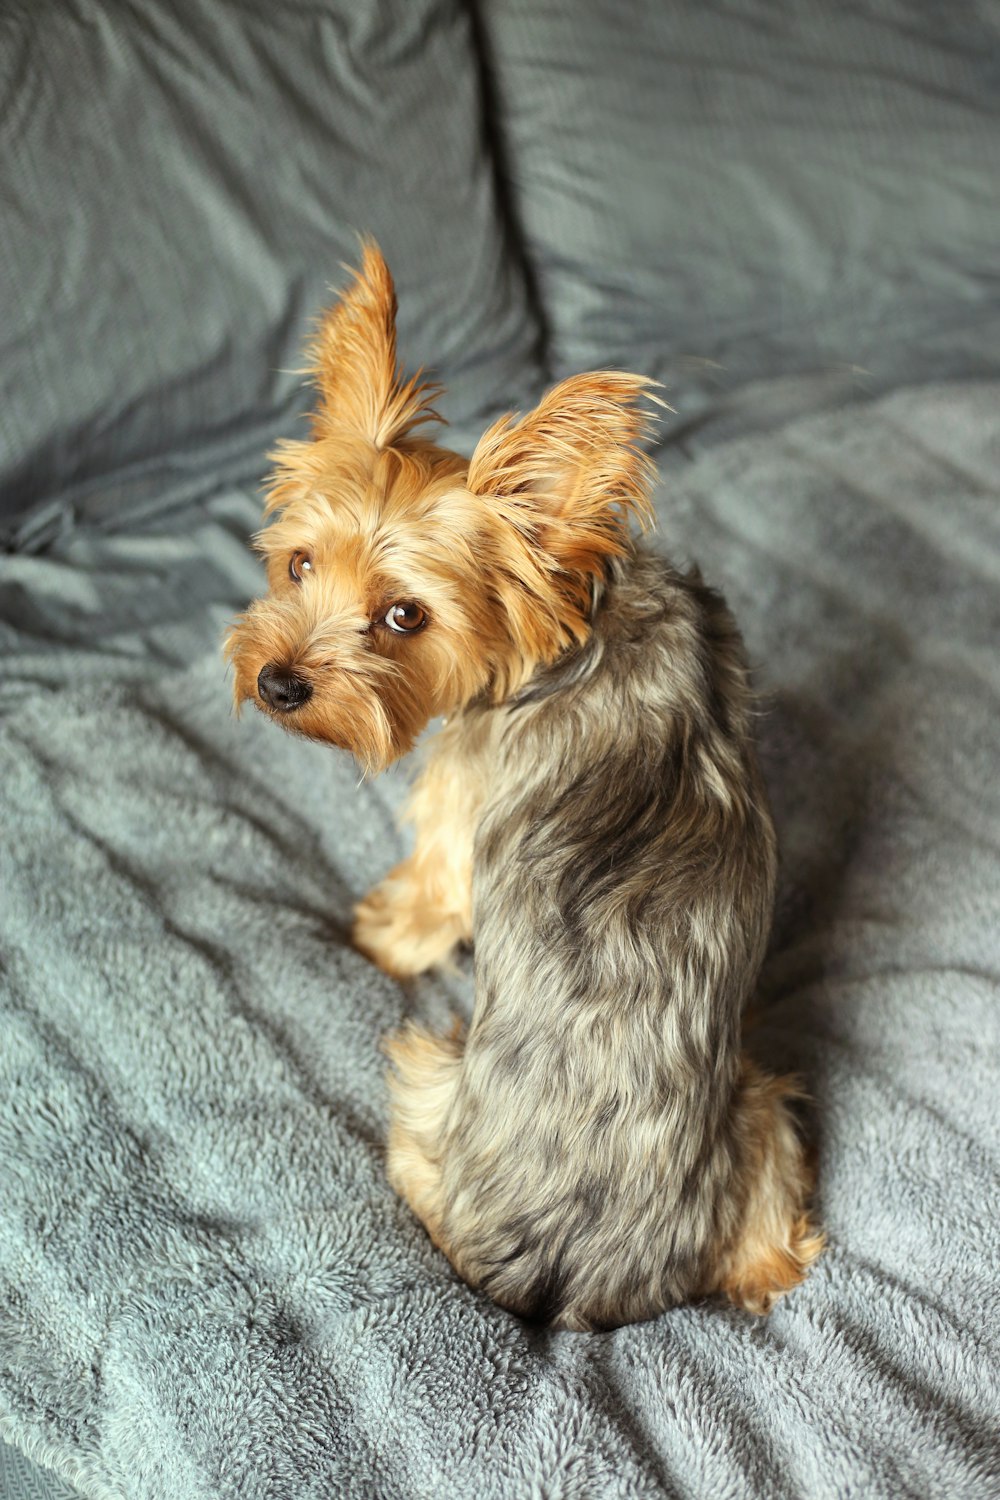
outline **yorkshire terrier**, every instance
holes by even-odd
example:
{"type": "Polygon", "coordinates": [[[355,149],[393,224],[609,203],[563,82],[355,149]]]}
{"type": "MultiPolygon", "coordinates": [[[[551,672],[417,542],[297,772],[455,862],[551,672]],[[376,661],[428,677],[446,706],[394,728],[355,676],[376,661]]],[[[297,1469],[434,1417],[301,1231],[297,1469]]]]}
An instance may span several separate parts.
{"type": "Polygon", "coordinates": [[[765,1075],[741,1049],[741,1013],[758,975],[770,927],[776,867],[775,838],[753,744],[751,687],[739,633],[720,595],[634,541],[629,521],[650,522],[653,466],[640,447],[649,425],[649,381],[633,374],[600,371],[563,380],[527,416],[496,421],[467,460],[417,434],[441,388],[403,379],[397,364],[394,285],[377,247],[366,242],[361,271],[322,322],[309,352],[318,395],[310,439],[280,445],[259,541],[270,590],[237,621],[227,642],[238,704],[249,699],[284,728],[350,750],[367,771],[380,771],[410,750],[430,719],[444,715],[408,804],[416,848],[355,908],[354,943],[392,976],[414,976],[446,961],[458,943],[474,941],[475,1007],[467,1032],[438,1037],[411,1023],[391,1038],[389,1179],[461,1276],[511,1311],[567,1329],[605,1329],[649,1317],[685,1299],[716,1293],[757,1314],[801,1280],[823,1244],[806,1211],[811,1177],[792,1115],[793,1080],[765,1075]]]}

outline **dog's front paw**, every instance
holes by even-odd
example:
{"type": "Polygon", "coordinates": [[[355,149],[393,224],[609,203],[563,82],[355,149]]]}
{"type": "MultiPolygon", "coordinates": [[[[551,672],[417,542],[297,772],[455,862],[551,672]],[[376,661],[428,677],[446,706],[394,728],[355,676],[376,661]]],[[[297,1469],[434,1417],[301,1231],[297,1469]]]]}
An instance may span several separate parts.
{"type": "Polygon", "coordinates": [[[394,913],[387,894],[386,882],[373,888],[354,908],[351,937],[354,947],[371,959],[387,972],[395,974],[399,972],[392,959],[394,945],[393,932],[400,927],[398,912],[394,913]]]}
{"type": "Polygon", "coordinates": [[[370,892],[355,908],[352,935],[354,946],[371,959],[385,972],[397,978],[408,978],[424,972],[444,962],[455,946],[465,935],[464,924],[459,917],[441,911],[422,897],[422,893],[409,882],[398,878],[390,877],[370,892]]]}

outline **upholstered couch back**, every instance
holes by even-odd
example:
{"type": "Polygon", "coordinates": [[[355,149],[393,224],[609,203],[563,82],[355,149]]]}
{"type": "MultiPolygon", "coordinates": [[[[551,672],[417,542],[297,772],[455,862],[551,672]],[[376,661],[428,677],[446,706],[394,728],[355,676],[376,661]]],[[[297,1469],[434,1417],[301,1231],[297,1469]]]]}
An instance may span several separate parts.
{"type": "Polygon", "coordinates": [[[664,380],[673,406],[695,420],[752,379],[834,380],[859,395],[905,382],[996,373],[1000,346],[991,158],[1000,100],[993,73],[999,23],[966,3],[916,10],[901,0],[837,7],[820,0],[669,5],[640,0],[187,0],[15,0],[0,13],[0,528],[27,546],[76,519],[111,522],[257,476],[274,436],[293,429],[304,402],[300,345],[364,231],[380,239],[398,281],[403,359],[439,371],[461,446],[492,413],[525,404],[549,377],[604,363],[637,367],[664,380]]]}

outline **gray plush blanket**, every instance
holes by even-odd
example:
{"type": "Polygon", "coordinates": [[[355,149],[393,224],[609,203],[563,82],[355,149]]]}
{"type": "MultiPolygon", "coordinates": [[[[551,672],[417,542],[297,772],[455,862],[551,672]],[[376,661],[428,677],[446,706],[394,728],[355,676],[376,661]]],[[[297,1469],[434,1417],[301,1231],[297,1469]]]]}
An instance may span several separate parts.
{"type": "Polygon", "coordinates": [[[1000,387],[975,384],[914,390],[686,453],[675,443],[662,454],[661,544],[723,586],[744,627],[764,697],[760,737],[783,850],[782,891],[754,1046],[767,1063],[800,1071],[810,1091],[828,1250],[807,1282],[762,1323],[716,1305],[693,1306],[606,1336],[554,1334],[527,1327],[462,1286],[385,1183],[382,1035],[408,1012],[437,1022],[469,1002],[469,977],[395,985],[347,946],[350,904],[400,855],[394,820],[406,772],[363,785],[346,756],[283,736],[256,714],[233,719],[218,644],[224,622],[258,584],[243,537],[257,521],[257,500],[234,490],[195,516],[122,535],[69,534],[46,557],[3,561],[0,745],[0,1433],[97,1500],[200,1500],[204,1497],[571,1497],[998,1496],[998,1059],[1000,1023],[1000,387]]]}

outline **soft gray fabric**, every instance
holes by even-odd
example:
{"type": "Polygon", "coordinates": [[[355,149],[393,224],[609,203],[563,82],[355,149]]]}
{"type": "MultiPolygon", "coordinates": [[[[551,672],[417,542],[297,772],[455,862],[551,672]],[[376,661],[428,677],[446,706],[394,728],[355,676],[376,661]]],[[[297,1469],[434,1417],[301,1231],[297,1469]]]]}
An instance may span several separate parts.
{"type": "Polygon", "coordinates": [[[861,393],[879,392],[904,382],[1000,373],[1000,316],[996,296],[1000,139],[1000,9],[975,1],[863,0],[849,5],[822,0],[674,0],[475,0],[492,61],[498,136],[511,166],[511,196],[542,292],[556,374],[611,362],[661,377],[675,406],[693,413],[749,377],[804,373],[861,393]]]}
{"type": "Polygon", "coordinates": [[[408,1011],[437,1022],[469,996],[467,979],[395,985],[345,946],[350,903],[403,848],[393,823],[405,776],[362,784],[346,756],[284,736],[254,712],[233,720],[216,642],[225,618],[256,582],[241,536],[257,517],[250,497],[223,493],[187,534],[69,537],[48,556],[3,562],[0,901],[0,1431],[99,1500],[362,1496],[760,1497],[921,1495],[976,1500],[1000,1494],[996,1370],[1000,1347],[996,1069],[1000,1033],[999,386],[925,388],[713,447],[689,462],[670,448],[659,503],[664,546],[700,560],[741,618],[769,706],[759,728],[785,863],[756,1049],[767,1062],[800,1070],[810,1091],[828,1250],[807,1282],[762,1323],[714,1305],[686,1308],[608,1336],[554,1335],[524,1326],[460,1285],[383,1180],[385,1104],[378,1038],[408,1011]]]}
{"type": "Polygon", "coordinates": [[[398,282],[402,344],[408,366],[432,365],[449,379],[448,414],[461,421],[522,402],[534,380],[537,331],[496,210],[494,164],[485,147],[478,64],[461,0],[180,0],[7,0],[0,8],[0,532],[25,507],[35,511],[32,534],[70,512],[117,518],[209,493],[224,480],[256,476],[266,447],[301,407],[301,343],[365,231],[379,238],[398,282]]]}
{"type": "Polygon", "coordinates": [[[0,1495],[5,1500],[74,1500],[79,1492],[70,1486],[54,1472],[36,1464],[18,1449],[0,1440],[0,1495]]]}

